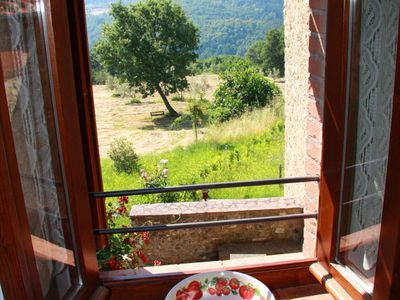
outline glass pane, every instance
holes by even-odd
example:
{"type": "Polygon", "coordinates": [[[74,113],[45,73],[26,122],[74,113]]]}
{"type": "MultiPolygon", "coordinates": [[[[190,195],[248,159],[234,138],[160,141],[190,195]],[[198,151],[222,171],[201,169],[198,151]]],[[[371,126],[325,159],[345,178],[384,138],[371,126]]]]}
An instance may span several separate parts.
{"type": "Polygon", "coordinates": [[[68,208],[57,137],[57,123],[54,112],[52,92],[52,88],[47,60],[46,38],[44,34],[44,19],[43,4],[39,1],[7,1],[0,3],[0,51],[3,74],[5,79],[6,93],[16,152],[18,162],[25,202],[42,290],[45,299],[59,299],[65,296],[80,284],[80,279],[74,255],[71,223],[68,217],[68,208]]]}
{"type": "Polygon", "coordinates": [[[354,25],[359,33],[359,40],[353,40],[353,46],[358,48],[351,59],[355,60],[359,59],[356,74],[350,83],[352,87],[350,92],[346,160],[344,172],[344,190],[341,214],[341,228],[339,260],[362,278],[367,287],[371,288],[373,284],[376,264],[385,184],[394,86],[399,10],[399,1],[386,0],[382,1],[372,0],[360,1],[354,17],[354,25]]]}

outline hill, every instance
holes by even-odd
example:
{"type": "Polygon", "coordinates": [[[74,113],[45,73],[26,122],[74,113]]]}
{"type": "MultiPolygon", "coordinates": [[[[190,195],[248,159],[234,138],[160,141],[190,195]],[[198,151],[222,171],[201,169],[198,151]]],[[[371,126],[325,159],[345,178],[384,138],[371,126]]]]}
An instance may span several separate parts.
{"type": "MultiPolygon", "coordinates": [[[[266,31],[281,26],[283,22],[283,0],[201,0],[174,0],[182,6],[186,13],[200,29],[201,39],[199,54],[201,58],[205,58],[218,55],[244,55],[248,47],[256,41],[264,38],[266,31]]],[[[98,39],[100,35],[102,24],[107,22],[111,22],[111,18],[108,14],[108,9],[110,4],[117,1],[113,0],[86,0],[87,21],[88,27],[89,43],[91,47],[98,39]]],[[[140,0],[126,0],[122,3],[134,3],[140,0]]]]}

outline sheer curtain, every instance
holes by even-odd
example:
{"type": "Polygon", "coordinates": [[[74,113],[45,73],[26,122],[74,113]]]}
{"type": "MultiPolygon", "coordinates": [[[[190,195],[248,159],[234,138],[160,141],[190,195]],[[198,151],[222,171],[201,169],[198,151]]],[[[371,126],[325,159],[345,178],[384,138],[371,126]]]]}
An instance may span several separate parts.
{"type": "MultiPolygon", "coordinates": [[[[364,0],[360,2],[361,10],[360,40],[352,43],[359,43],[359,74],[357,108],[355,136],[348,136],[348,141],[355,138],[355,153],[346,153],[352,156],[352,164],[346,166],[346,172],[353,173],[352,192],[349,198],[344,200],[342,208],[343,212],[347,213],[349,220],[342,220],[344,227],[341,232],[351,238],[351,234],[364,231],[373,228],[378,231],[381,222],[383,205],[391,122],[395,72],[400,0],[364,0]]],[[[361,243],[357,246],[345,252],[344,257],[349,267],[359,272],[373,283],[378,247],[378,240],[367,243],[361,243]]],[[[348,132],[354,132],[351,127],[348,132]]]]}
{"type": "MultiPolygon", "coordinates": [[[[53,108],[50,74],[47,63],[47,57],[43,22],[42,18],[44,11],[40,1],[9,1],[0,3],[0,48],[2,67],[5,80],[7,98],[21,180],[31,233],[39,241],[46,241],[40,245],[51,258],[52,245],[71,249],[72,245],[67,211],[66,194],[63,183],[62,168],[60,161],[57,137],[56,121],[53,108]]],[[[62,298],[77,281],[75,267],[56,260],[38,257],[36,261],[43,292],[46,298],[62,298]]]]}

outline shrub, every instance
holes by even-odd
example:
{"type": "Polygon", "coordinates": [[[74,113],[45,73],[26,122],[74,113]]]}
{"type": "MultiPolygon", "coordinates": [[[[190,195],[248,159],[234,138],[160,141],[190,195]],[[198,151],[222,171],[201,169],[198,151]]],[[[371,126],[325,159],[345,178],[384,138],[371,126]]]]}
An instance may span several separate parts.
{"type": "MultiPolygon", "coordinates": [[[[108,245],[97,251],[97,255],[99,271],[106,271],[126,269],[133,269],[141,266],[150,265],[148,259],[143,251],[146,245],[150,243],[150,232],[134,232],[132,233],[120,234],[112,235],[108,240],[108,245]]],[[[107,221],[109,229],[118,227],[115,220],[122,218],[129,219],[129,212],[126,205],[128,204],[128,197],[119,197],[116,203],[109,202],[107,210],[107,221]]],[[[154,260],[152,265],[157,266],[161,264],[158,260],[154,260]]]]}
{"type": "Polygon", "coordinates": [[[139,169],[138,166],[138,157],[133,148],[132,143],[125,138],[118,138],[120,139],[115,139],[111,145],[110,149],[108,152],[109,157],[110,157],[114,164],[115,169],[120,173],[124,172],[125,173],[130,174],[135,171],[139,169]]]}
{"type": "Polygon", "coordinates": [[[140,99],[136,97],[132,97],[132,99],[131,97],[127,103],[126,103],[127,105],[140,104],[141,102],[141,100],[140,99]]]}
{"type": "Polygon", "coordinates": [[[181,94],[183,93],[179,94],[177,94],[172,96],[171,99],[172,101],[176,101],[181,102],[185,101],[185,97],[181,94]]]}
{"type": "Polygon", "coordinates": [[[272,81],[263,76],[254,68],[243,62],[232,67],[221,75],[223,82],[219,85],[214,94],[215,100],[210,110],[210,119],[215,122],[223,122],[233,118],[239,117],[245,112],[256,108],[260,108],[270,104],[275,97],[281,94],[279,87],[272,81]]]}
{"type": "MultiPolygon", "coordinates": [[[[140,175],[143,182],[143,188],[159,188],[168,186],[168,178],[169,170],[167,166],[168,160],[166,159],[161,159],[159,163],[156,165],[155,169],[148,173],[145,169],[140,169],[140,175]]],[[[160,193],[152,195],[147,195],[147,203],[167,203],[188,201],[188,199],[196,199],[196,192],[188,192],[180,192],[176,193],[172,192],[164,193],[160,193]]]]}

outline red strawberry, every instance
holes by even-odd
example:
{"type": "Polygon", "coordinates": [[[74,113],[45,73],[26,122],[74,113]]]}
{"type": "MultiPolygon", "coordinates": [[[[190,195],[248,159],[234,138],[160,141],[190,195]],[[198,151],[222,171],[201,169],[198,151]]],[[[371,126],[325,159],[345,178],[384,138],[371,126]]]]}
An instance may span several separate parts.
{"type": "Polygon", "coordinates": [[[216,295],[220,297],[222,295],[222,291],[220,290],[216,290],[216,295]]]}
{"type": "Polygon", "coordinates": [[[186,293],[189,295],[190,299],[195,300],[201,299],[203,295],[202,291],[198,289],[194,289],[190,290],[186,293]]]}
{"type": "Polygon", "coordinates": [[[199,281],[193,281],[189,283],[188,288],[190,290],[200,290],[201,285],[199,281]]]}
{"type": "Polygon", "coordinates": [[[239,291],[239,295],[244,299],[249,300],[247,299],[252,299],[255,293],[254,288],[253,288],[249,285],[244,285],[240,287],[239,291]]]}
{"type": "Polygon", "coordinates": [[[214,295],[216,292],[216,290],[215,289],[210,287],[209,289],[208,287],[208,291],[210,295],[214,295]]]}
{"type": "Polygon", "coordinates": [[[176,300],[187,300],[189,299],[189,295],[183,290],[178,290],[176,293],[176,300]]]}
{"type": "Polygon", "coordinates": [[[229,287],[230,285],[231,289],[235,290],[239,288],[240,284],[238,279],[234,278],[232,278],[229,282],[229,287]]]}
{"type": "Polygon", "coordinates": [[[231,291],[230,290],[230,289],[226,287],[222,289],[222,293],[225,295],[229,295],[231,291]]]}
{"type": "Polygon", "coordinates": [[[218,278],[217,283],[219,283],[221,285],[226,286],[227,282],[227,280],[225,278],[221,277],[222,278],[218,278]]]}

